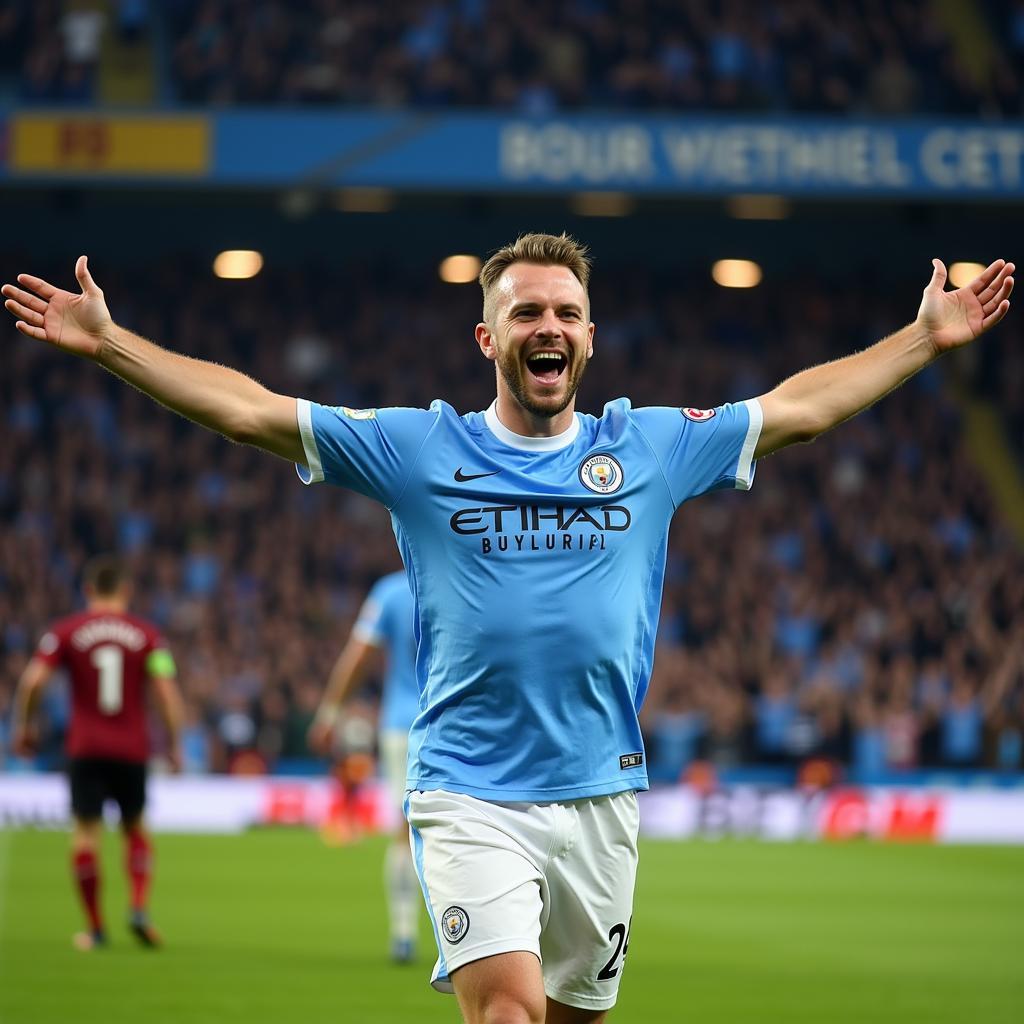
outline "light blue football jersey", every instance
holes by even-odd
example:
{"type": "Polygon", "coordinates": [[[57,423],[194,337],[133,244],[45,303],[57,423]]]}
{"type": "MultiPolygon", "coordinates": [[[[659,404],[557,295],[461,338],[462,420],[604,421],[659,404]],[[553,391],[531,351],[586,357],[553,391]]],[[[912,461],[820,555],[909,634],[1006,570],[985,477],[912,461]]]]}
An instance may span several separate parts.
{"type": "Polygon", "coordinates": [[[444,789],[498,801],[560,801],[648,788],[638,713],[648,686],[661,601],[669,523],[680,503],[715,488],[750,488],[762,416],[757,400],[712,409],[632,408],[626,399],[608,403],[600,417],[576,413],[569,430],[553,438],[526,438],[506,429],[492,408],[462,416],[438,400],[427,409],[355,410],[298,401],[298,419],[307,463],[298,472],[308,484],[325,479],[379,500],[389,509],[415,601],[420,712],[411,727],[408,787],[417,790],[444,789]]]}
{"type": "Polygon", "coordinates": [[[353,632],[357,639],[386,651],[386,667],[383,682],[379,729],[408,732],[419,710],[419,689],[416,677],[415,607],[405,572],[395,572],[380,578],[371,589],[360,610],[353,632]]]}

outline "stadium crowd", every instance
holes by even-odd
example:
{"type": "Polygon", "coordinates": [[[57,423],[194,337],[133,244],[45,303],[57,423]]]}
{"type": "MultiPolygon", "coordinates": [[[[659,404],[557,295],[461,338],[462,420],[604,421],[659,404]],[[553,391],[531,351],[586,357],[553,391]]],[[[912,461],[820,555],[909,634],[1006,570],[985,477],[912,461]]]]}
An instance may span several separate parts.
{"type": "Polygon", "coordinates": [[[978,354],[978,362],[975,374],[976,383],[979,390],[999,407],[1010,439],[1011,447],[1017,458],[1019,466],[1024,473],[1024,357],[1020,352],[996,353],[986,351],[978,354]]]}
{"type": "MultiPolygon", "coordinates": [[[[654,779],[676,779],[692,765],[795,764],[821,759],[862,775],[921,766],[1015,768],[1024,767],[1024,556],[973,464],[956,407],[945,394],[946,368],[933,367],[874,410],[815,443],[763,461],[751,494],[713,494],[685,507],[674,521],[656,667],[644,716],[654,779]]],[[[134,608],[166,630],[187,701],[186,761],[189,771],[264,770],[310,756],[304,739],[322,687],[368,586],[398,562],[388,516],[368,500],[328,487],[304,488],[286,463],[229,443],[169,414],[96,369],[74,364],[11,331],[0,397],[5,439],[0,455],[0,766],[11,766],[5,733],[16,679],[48,621],[80,606],[77,578],[85,557],[116,549],[130,556],[138,582],[134,608]]],[[[493,396],[492,368],[478,355],[469,330],[479,315],[479,292],[382,267],[269,272],[250,282],[218,282],[197,266],[171,262],[146,275],[95,267],[119,321],[184,352],[243,368],[276,390],[348,406],[423,405],[440,396],[461,410],[484,408],[493,396]]],[[[757,394],[802,367],[861,347],[908,319],[913,287],[887,286],[891,309],[869,285],[836,287],[808,280],[742,293],[630,272],[606,276],[599,266],[593,288],[598,352],[581,389],[581,409],[592,412],[622,393],[640,404],[708,406],[757,394]]],[[[58,687],[47,700],[44,764],[57,763],[68,707],[58,687]]],[[[988,339],[988,359],[1019,380],[1021,360],[1015,323],[988,339]]],[[[372,714],[373,685],[356,714],[372,714]]]]}
{"type": "MultiPolygon", "coordinates": [[[[807,0],[755,4],[741,0],[581,0],[555,5],[508,0],[406,0],[385,4],[367,0],[318,0],[301,4],[270,0],[180,0],[158,5],[123,0],[113,5],[112,27],[122,38],[150,34],[153,61],[168,69],[165,97],[187,105],[314,104],[428,108],[490,107],[537,115],[580,108],[847,113],[894,115],[937,113],[1011,117],[1022,113],[1024,10],[1019,3],[989,0],[965,8],[922,0],[828,4],[807,0]]],[[[40,102],[88,102],[94,94],[107,3],[45,1],[7,4],[0,18],[0,49],[10,49],[10,68],[22,67],[17,98],[40,102]]]]}

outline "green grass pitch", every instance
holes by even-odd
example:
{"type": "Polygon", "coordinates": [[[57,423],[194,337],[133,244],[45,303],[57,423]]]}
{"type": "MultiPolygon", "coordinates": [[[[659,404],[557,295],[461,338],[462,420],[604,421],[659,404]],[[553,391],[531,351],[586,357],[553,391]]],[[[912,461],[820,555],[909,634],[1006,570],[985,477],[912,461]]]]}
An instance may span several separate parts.
{"type": "MultiPolygon", "coordinates": [[[[618,1006],[609,1019],[620,1024],[776,1022],[783,1024],[907,1024],[1020,1024],[1024,1019],[1024,849],[854,845],[644,842],[630,949],[618,1006]]],[[[152,911],[168,943],[159,953],[136,948],[124,928],[125,901],[117,837],[108,834],[104,854],[104,899],[113,945],[99,954],[75,953],[69,939],[81,922],[70,886],[65,834],[0,831],[0,1023],[5,1024],[183,1024],[324,1024],[459,1021],[454,999],[434,993],[427,983],[433,948],[424,916],[419,964],[404,968],[387,963],[382,896],[382,839],[330,849],[314,833],[264,830],[239,837],[157,836],[158,871],[152,911]]]]}

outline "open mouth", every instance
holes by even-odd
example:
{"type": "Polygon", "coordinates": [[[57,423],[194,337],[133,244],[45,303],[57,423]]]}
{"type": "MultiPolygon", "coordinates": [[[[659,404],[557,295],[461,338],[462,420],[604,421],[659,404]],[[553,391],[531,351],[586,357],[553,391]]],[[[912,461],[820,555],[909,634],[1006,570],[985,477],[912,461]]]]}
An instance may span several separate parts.
{"type": "Polygon", "coordinates": [[[563,354],[551,351],[534,352],[527,360],[526,365],[531,375],[540,382],[546,384],[555,384],[567,367],[568,361],[563,354]]]}

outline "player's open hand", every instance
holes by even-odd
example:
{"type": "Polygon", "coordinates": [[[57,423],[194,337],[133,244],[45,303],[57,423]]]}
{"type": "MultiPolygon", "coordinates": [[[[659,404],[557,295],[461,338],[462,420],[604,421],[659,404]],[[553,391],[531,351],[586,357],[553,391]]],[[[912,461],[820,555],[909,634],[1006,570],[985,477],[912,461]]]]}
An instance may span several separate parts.
{"type": "Polygon", "coordinates": [[[76,263],[75,272],[82,294],[75,294],[58,288],[39,278],[25,274],[18,275],[18,286],[6,284],[2,287],[6,309],[17,318],[16,328],[29,337],[44,341],[86,358],[98,358],[104,338],[113,325],[101,290],[96,284],[88,270],[87,257],[82,255],[76,263]]]}
{"type": "Polygon", "coordinates": [[[1001,260],[995,261],[967,285],[953,291],[945,291],[947,272],[941,260],[935,259],[933,275],[924,293],[916,322],[927,331],[938,354],[970,342],[1002,320],[1010,308],[1009,298],[1014,284],[1014,264],[1001,260]]]}

